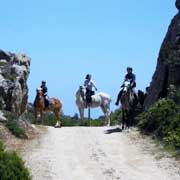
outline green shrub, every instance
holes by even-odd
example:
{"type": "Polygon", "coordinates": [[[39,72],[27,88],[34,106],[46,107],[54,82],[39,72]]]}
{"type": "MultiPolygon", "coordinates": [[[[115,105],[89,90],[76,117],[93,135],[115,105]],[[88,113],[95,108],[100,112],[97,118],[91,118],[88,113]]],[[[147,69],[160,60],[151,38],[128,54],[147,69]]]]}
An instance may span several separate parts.
{"type": "Polygon", "coordinates": [[[11,132],[11,133],[17,137],[22,138],[27,138],[26,133],[25,135],[25,130],[19,127],[19,125],[17,121],[9,121],[6,125],[6,126],[11,132]]]}
{"type": "Polygon", "coordinates": [[[0,180],[31,180],[31,179],[30,175],[28,171],[24,165],[24,163],[15,152],[5,152],[4,149],[2,142],[0,142],[0,180]]]}
{"type": "Polygon", "coordinates": [[[178,149],[180,149],[180,113],[178,113],[174,118],[173,117],[169,123],[169,127],[168,125],[165,129],[164,127],[162,134],[163,134],[163,140],[169,145],[171,145],[178,149]]]}
{"type": "Polygon", "coordinates": [[[148,133],[161,140],[168,146],[176,149],[176,150],[180,149],[180,110],[179,105],[174,102],[173,100],[165,99],[161,99],[147,110],[139,115],[137,118],[139,122],[138,121],[138,126],[143,133],[148,133]]]}
{"type": "Polygon", "coordinates": [[[122,110],[121,109],[117,109],[117,110],[114,111],[116,112],[111,113],[111,125],[116,125],[120,123],[122,118],[122,110]]]}
{"type": "Polygon", "coordinates": [[[65,116],[61,116],[62,127],[63,126],[79,126],[79,120],[77,119],[71,118],[73,117],[65,116]]]}
{"type": "Polygon", "coordinates": [[[4,149],[4,146],[2,142],[0,140],[0,151],[1,153],[4,149]]]}
{"type": "Polygon", "coordinates": [[[7,62],[5,61],[0,61],[0,66],[6,66],[7,64],[7,62]]]}
{"type": "Polygon", "coordinates": [[[0,110],[4,109],[3,108],[3,99],[4,98],[0,97],[0,110]]]}
{"type": "Polygon", "coordinates": [[[138,123],[139,128],[143,131],[145,132],[154,133],[159,136],[161,137],[162,136],[161,134],[162,128],[168,126],[170,120],[173,115],[176,114],[177,110],[177,105],[171,100],[167,99],[162,99],[149,108],[148,110],[140,114],[137,118],[139,122],[138,123]]]}
{"type": "Polygon", "coordinates": [[[17,78],[15,74],[9,74],[6,76],[6,80],[7,79],[14,82],[16,79],[17,78]]]}
{"type": "MultiPolygon", "coordinates": [[[[64,116],[64,115],[60,117],[61,122],[62,124],[62,126],[77,126],[79,125],[79,121],[69,116],[64,116]]],[[[49,126],[55,126],[56,122],[56,118],[54,114],[47,114],[43,116],[43,124],[49,126]]],[[[41,124],[41,118],[37,121],[35,118],[33,123],[38,124],[36,123],[41,124]]]]}
{"type": "Polygon", "coordinates": [[[24,121],[27,121],[33,124],[36,124],[36,120],[37,121],[35,117],[34,113],[26,112],[22,114],[20,118],[21,119],[24,121]]]}
{"type": "MultiPolygon", "coordinates": [[[[62,126],[79,126],[80,124],[80,119],[79,119],[76,117],[72,117],[64,115],[61,115],[60,119],[62,124],[62,126]]],[[[54,126],[56,123],[56,118],[53,113],[48,113],[43,115],[43,124],[49,126],[54,126]]],[[[29,112],[28,113],[24,113],[22,117],[20,118],[30,121],[32,123],[37,124],[41,124],[41,118],[38,119],[40,120],[35,119],[35,117],[33,113],[29,112]]],[[[113,113],[111,113],[111,125],[115,125],[119,123],[119,121],[121,118],[122,111],[118,109],[113,113]]],[[[102,126],[104,125],[104,121],[105,117],[104,116],[100,116],[100,117],[96,119],[92,119],[91,122],[91,126],[102,126]]],[[[84,126],[89,126],[90,124],[89,120],[85,116],[84,121],[84,126]]],[[[14,115],[10,115],[8,116],[12,116],[14,115]]]]}
{"type": "Polygon", "coordinates": [[[4,111],[4,116],[10,121],[17,120],[18,118],[16,114],[9,111],[4,111]]]}

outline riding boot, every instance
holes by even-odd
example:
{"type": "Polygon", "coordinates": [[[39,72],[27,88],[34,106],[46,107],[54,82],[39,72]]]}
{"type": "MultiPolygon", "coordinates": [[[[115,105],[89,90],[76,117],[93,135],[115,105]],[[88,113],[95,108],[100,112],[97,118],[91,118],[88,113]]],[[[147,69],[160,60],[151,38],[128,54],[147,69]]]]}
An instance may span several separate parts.
{"type": "Polygon", "coordinates": [[[122,90],[121,90],[118,95],[115,105],[117,105],[118,107],[120,99],[122,94],[122,90]]]}

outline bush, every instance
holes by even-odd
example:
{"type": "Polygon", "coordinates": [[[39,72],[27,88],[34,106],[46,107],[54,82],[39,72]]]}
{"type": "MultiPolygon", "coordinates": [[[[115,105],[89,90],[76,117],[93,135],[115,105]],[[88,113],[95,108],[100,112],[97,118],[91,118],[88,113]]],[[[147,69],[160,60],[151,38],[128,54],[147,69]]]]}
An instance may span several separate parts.
{"type": "Polygon", "coordinates": [[[0,110],[4,109],[3,108],[3,99],[4,98],[0,97],[0,110]]]}
{"type": "Polygon", "coordinates": [[[160,140],[161,140],[167,145],[178,150],[179,148],[180,150],[180,109],[179,105],[174,102],[173,100],[165,99],[161,99],[147,110],[139,115],[137,118],[139,122],[138,121],[138,126],[143,133],[147,133],[151,134],[160,140]]]}
{"type": "Polygon", "coordinates": [[[10,152],[5,152],[4,149],[2,142],[0,142],[0,179],[3,180],[31,180],[30,174],[29,173],[27,169],[25,168],[24,163],[15,152],[9,153],[10,152]]]}
{"type": "Polygon", "coordinates": [[[9,111],[4,111],[4,116],[10,121],[17,120],[18,118],[18,116],[16,114],[9,111]]]}
{"type": "Polygon", "coordinates": [[[139,128],[143,131],[151,133],[155,132],[157,135],[161,136],[161,131],[164,126],[167,126],[171,118],[177,111],[177,105],[171,100],[162,99],[149,108],[148,110],[140,114],[137,118],[139,122],[138,123],[139,128]]]}
{"type": "Polygon", "coordinates": [[[114,111],[116,112],[111,113],[111,125],[116,125],[120,123],[122,118],[122,110],[121,109],[117,109],[117,110],[114,111]]]}
{"type": "Polygon", "coordinates": [[[36,120],[37,121],[35,117],[34,113],[28,112],[24,112],[26,113],[23,113],[20,117],[21,120],[30,122],[31,123],[36,124],[36,120]]]}
{"type": "Polygon", "coordinates": [[[14,82],[16,79],[16,75],[14,74],[9,74],[6,76],[6,80],[7,79],[14,82]]]}
{"type": "Polygon", "coordinates": [[[1,153],[4,149],[3,143],[0,141],[0,151],[1,153]]]}
{"type": "Polygon", "coordinates": [[[22,138],[27,138],[26,133],[25,135],[25,130],[19,127],[19,126],[18,122],[13,120],[13,121],[8,122],[6,125],[6,126],[11,132],[11,133],[17,137],[22,138]]]}
{"type": "Polygon", "coordinates": [[[162,132],[163,136],[163,140],[169,145],[171,145],[178,149],[180,149],[180,113],[178,113],[169,123],[169,125],[165,128],[164,128],[162,132]]]}

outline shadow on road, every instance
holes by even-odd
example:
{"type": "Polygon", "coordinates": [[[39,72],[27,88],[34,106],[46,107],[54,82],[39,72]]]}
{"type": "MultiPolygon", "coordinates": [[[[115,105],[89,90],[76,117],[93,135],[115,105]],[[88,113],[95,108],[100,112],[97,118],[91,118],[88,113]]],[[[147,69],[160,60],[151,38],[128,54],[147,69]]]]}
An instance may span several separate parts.
{"type": "Polygon", "coordinates": [[[111,129],[104,131],[105,134],[109,134],[122,132],[122,129],[118,128],[114,128],[116,129],[111,129]]]}

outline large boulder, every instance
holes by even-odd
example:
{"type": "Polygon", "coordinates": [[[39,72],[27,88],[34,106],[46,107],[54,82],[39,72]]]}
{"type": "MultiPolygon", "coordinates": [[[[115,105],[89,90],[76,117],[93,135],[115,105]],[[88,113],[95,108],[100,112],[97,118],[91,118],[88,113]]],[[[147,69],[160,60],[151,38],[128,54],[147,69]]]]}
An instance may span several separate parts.
{"type": "Polygon", "coordinates": [[[176,0],[176,3],[175,3],[178,10],[180,10],[180,0],[176,0]]]}
{"type": "MultiPolygon", "coordinates": [[[[154,74],[144,103],[144,107],[147,108],[160,98],[167,97],[171,94],[171,87],[175,88],[176,90],[180,90],[180,12],[178,12],[176,16],[172,20],[167,33],[160,49],[157,65],[156,69],[154,74]]],[[[180,0],[176,0],[176,6],[179,11],[180,7],[180,0]]]]}
{"type": "Polygon", "coordinates": [[[28,56],[23,53],[14,54],[14,53],[7,52],[0,50],[0,109],[7,110],[17,114],[18,116],[22,114],[26,109],[26,107],[28,100],[28,92],[27,79],[30,72],[30,62],[31,60],[28,56]]]}

